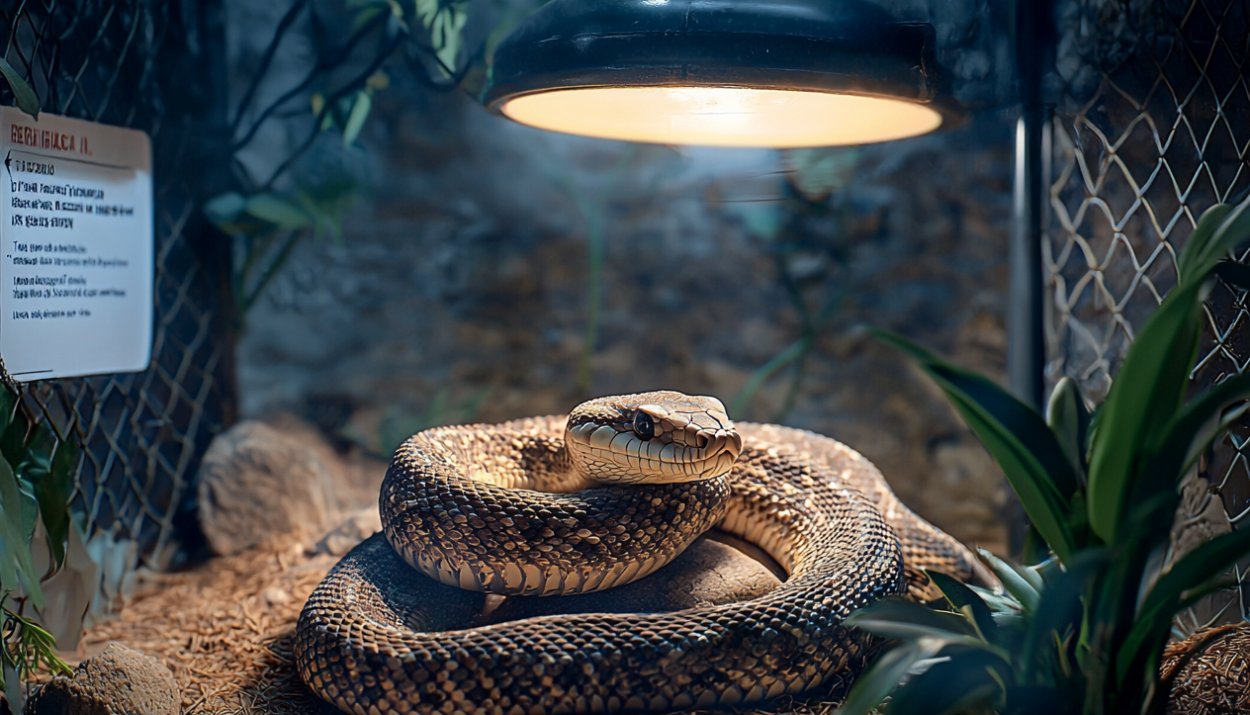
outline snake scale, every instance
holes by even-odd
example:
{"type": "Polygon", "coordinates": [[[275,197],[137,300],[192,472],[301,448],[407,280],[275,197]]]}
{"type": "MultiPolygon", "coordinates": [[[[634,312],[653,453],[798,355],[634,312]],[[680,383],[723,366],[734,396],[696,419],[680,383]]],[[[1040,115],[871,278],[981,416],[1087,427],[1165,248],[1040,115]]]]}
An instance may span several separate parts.
{"type": "Polygon", "coordinates": [[[590,400],[564,418],[533,418],[498,424],[439,428],[416,434],[397,450],[383,483],[379,503],[384,529],[346,555],[313,592],[300,615],[294,649],[300,677],[322,698],[351,713],[475,713],[499,715],[665,711],[737,705],[792,694],[851,677],[864,666],[868,637],[841,624],[851,612],[888,595],[925,592],[919,567],[939,568],[966,579],[983,575],[967,549],[902,506],[868,460],[830,438],[774,425],[733,424],[715,398],[656,392],[590,400]],[[476,627],[488,594],[543,595],[586,593],[638,580],[661,568],[711,526],[760,546],[789,574],[782,586],[755,600],[662,613],[554,615],[476,627]]]}

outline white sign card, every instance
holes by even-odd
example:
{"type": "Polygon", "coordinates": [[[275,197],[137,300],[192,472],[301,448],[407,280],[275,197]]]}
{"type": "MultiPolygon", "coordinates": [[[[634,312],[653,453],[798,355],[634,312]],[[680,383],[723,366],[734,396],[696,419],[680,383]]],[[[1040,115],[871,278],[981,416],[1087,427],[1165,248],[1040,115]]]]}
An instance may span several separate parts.
{"type": "Polygon", "coordinates": [[[141,371],[150,364],[153,329],[154,235],[151,143],[144,132],[40,113],[38,120],[12,107],[0,107],[0,154],[5,159],[0,191],[0,353],[10,374],[19,381],[141,371]]]}

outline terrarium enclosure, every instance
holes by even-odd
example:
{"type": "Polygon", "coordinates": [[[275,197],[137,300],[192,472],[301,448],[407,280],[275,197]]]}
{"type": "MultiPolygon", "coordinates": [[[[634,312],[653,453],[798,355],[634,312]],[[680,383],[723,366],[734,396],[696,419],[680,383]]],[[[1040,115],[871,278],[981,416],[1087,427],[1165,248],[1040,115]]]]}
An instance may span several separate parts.
{"type": "MultiPolygon", "coordinates": [[[[291,663],[296,618],[313,587],[352,545],[375,531],[377,491],[396,446],[428,427],[564,414],[587,398],[660,389],[720,398],[733,421],[777,423],[837,438],[876,465],[905,505],[958,540],[1003,556],[1019,553],[1025,535],[1023,511],[994,459],[924,372],[864,328],[897,332],[1008,388],[1009,364],[1036,365],[1047,390],[1068,376],[1090,408],[1104,400],[1137,333],[1178,281],[1177,258],[1205,209],[1244,200],[1250,185],[1250,9],[1242,0],[1055,0],[1037,27],[1018,21],[1021,4],[963,0],[872,0],[893,18],[932,25],[938,87],[960,119],[934,134],[868,145],[794,149],[688,147],[629,143],[545,132],[491,113],[481,104],[498,44],[543,3],[533,0],[290,0],[4,2],[6,82],[0,82],[0,104],[21,106],[24,82],[43,112],[140,130],[151,136],[155,208],[154,329],[151,366],[143,372],[34,381],[0,370],[23,430],[64,451],[70,519],[65,567],[44,583],[49,605],[38,614],[72,664],[117,642],[159,657],[174,674],[182,713],[319,711],[291,663]],[[1037,197],[1023,196],[1022,88],[1035,81],[1044,116],[1037,197]],[[1047,50],[1022,67],[1018,33],[1034,33],[1047,50]],[[1030,200],[1041,212],[1039,227],[1019,226],[1030,200]],[[1020,284],[1011,262],[1033,271],[1034,283],[1020,284]]],[[[1176,555],[1240,527],[1250,505],[1244,419],[1206,451],[1186,481],[1172,542],[1176,555]]],[[[1234,252],[1206,302],[1197,365],[1189,376],[1195,394],[1247,369],[1245,254],[1234,252]]],[[[1240,566],[1226,588],[1185,610],[1176,634],[1250,618],[1240,566]]],[[[821,705],[774,701],[771,710],[834,707],[828,687],[821,705]]],[[[775,562],[741,579],[771,579],[775,562]]]]}

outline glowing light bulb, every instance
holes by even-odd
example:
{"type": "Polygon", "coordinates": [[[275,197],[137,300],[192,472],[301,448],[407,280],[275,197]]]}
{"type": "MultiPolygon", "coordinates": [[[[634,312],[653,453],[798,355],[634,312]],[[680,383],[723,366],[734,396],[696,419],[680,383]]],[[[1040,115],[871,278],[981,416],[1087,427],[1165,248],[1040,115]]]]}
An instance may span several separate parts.
{"type": "Polygon", "coordinates": [[[942,125],[942,115],[923,104],[887,98],[805,91],[694,86],[678,87],[646,86],[560,89],[519,96],[504,103],[502,113],[519,122],[548,130],[627,141],[681,145],[792,148],[873,143],[929,133],[942,125]]]}

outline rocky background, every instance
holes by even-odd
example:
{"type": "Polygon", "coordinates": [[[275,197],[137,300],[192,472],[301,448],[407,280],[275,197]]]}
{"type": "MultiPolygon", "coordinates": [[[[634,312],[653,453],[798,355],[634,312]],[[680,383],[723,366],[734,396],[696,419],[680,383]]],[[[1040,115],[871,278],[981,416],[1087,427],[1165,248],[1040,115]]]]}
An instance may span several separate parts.
{"type": "MultiPolygon", "coordinates": [[[[310,420],[345,446],[353,442],[382,457],[411,432],[434,424],[563,412],[586,396],[662,388],[719,396],[738,420],[775,421],[827,434],[850,444],[878,465],[907,504],[952,534],[1003,552],[1008,494],[992,461],[932,386],[901,358],[861,333],[864,324],[896,330],[1000,381],[1004,381],[1007,236],[1010,215],[1013,115],[998,108],[1010,96],[1004,37],[987,2],[943,3],[939,17],[923,2],[893,3],[895,14],[935,22],[952,92],[973,108],[965,125],[938,135],[861,148],[816,153],[664,148],[554,135],[491,116],[465,94],[436,92],[394,71],[356,145],[345,149],[338,133],[326,132],[321,163],[307,163],[306,175],[344,167],[370,189],[345,216],[343,240],[300,243],[247,315],[238,347],[238,380],[243,417],[260,417],[286,411],[310,420]],[[602,247],[602,302],[591,341],[592,253],[602,247]],[[797,353],[773,373],[765,366],[797,353]]],[[[230,58],[236,96],[263,53],[282,10],[228,2],[230,58]]],[[[303,128],[277,129],[241,160],[262,165],[302,137],[303,128]]],[[[279,60],[300,71],[299,36],[279,60]]]]}

